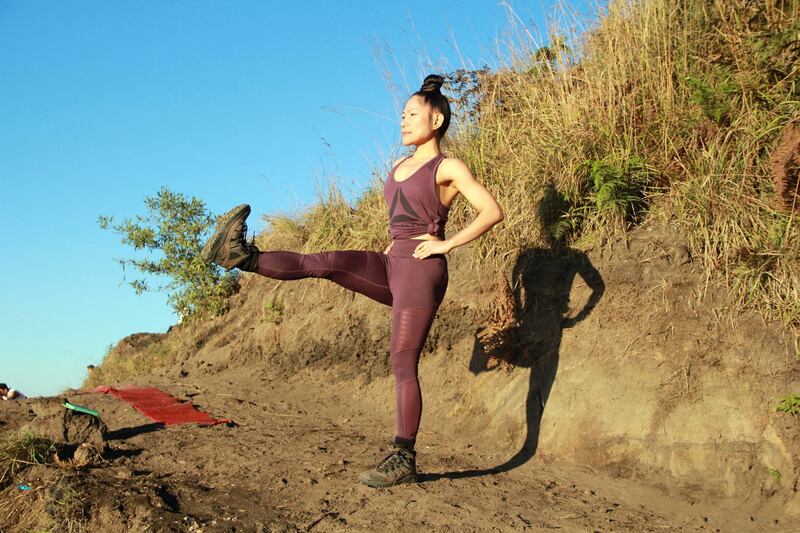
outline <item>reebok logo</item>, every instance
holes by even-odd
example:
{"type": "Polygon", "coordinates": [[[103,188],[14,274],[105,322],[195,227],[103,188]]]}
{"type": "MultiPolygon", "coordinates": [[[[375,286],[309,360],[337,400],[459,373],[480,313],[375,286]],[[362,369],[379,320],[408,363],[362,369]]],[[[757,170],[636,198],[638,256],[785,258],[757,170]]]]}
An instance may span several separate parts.
{"type": "Polygon", "coordinates": [[[400,188],[398,188],[393,198],[389,212],[390,223],[411,222],[411,221],[422,222],[418,214],[413,209],[400,188]],[[398,207],[398,203],[401,208],[400,213],[396,214],[395,213],[398,207]]]}

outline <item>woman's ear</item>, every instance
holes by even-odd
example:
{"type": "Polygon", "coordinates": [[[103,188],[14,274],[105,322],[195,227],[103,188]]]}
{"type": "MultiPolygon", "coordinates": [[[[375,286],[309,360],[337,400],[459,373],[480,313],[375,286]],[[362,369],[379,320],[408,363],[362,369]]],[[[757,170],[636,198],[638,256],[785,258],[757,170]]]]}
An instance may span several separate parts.
{"type": "Polygon", "coordinates": [[[440,127],[443,123],[443,115],[440,113],[435,113],[433,119],[434,117],[433,124],[433,128],[436,129],[440,127]]]}

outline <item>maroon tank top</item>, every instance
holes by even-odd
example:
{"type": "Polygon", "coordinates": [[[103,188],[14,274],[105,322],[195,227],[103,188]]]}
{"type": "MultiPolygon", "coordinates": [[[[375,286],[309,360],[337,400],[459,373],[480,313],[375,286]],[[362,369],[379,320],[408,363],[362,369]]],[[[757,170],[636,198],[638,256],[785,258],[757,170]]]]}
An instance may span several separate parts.
{"type": "Polygon", "coordinates": [[[435,178],[437,169],[444,157],[441,153],[425,163],[407,178],[401,182],[395,181],[394,176],[395,171],[402,161],[392,168],[384,185],[384,194],[388,208],[389,218],[389,228],[392,239],[415,237],[427,233],[437,236],[444,240],[445,228],[449,207],[444,206],[439,199],[435,178]]]}

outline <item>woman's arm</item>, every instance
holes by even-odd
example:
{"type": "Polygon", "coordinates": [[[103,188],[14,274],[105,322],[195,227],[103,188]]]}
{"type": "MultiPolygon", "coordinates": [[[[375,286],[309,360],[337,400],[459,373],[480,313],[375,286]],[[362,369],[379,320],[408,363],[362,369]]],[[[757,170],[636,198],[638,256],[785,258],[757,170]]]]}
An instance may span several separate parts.
{"type": "Polygon", "coordinates": [[[485,233],[504,218],[502,210],[490,192],[476,180],[466,164],[457,159],[446,159],[445,177],[452,179],[451,185],[459,191],[478,213],[477,217],[467,226],[445,241],[450,243],[450,249],[466,244],[476,239],[485,233]]]}
{"type": "Polygon", "coordinates": [[[443,172],[443,177],[478,211],[478,215],[472,222],[448,239],[441,241],[425,241],[415,249],[414,257],[423,258],[433,254],[447,253],[454,248],[473,241],[485,233],[505,217],[502,210],[490,192],[476,180],[467,166],[457,158],[447,158],[440,163],[439,172],[443,172]]]}

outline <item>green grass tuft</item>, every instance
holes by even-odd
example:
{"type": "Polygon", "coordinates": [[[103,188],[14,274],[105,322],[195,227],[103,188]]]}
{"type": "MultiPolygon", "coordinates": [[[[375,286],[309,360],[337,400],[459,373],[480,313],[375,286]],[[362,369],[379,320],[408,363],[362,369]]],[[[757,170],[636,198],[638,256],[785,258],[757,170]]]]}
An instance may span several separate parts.
{"type": "Polygon", "coordinates": [[[775,408],[779,412],[784,412],[793,415],[800,415],[800,395],[796,394],[793,394],[780,398],[775,408]]]}
{"type": "Polygon", "coordinates": [[[0,442],[0,488],[4,488],[8,484],[17,481],[16,477],[19,472],[31,465],[51,463],[53,455],[57,450],[55,443],[28,432],[12,432],[5,435],[0,442]]]}

